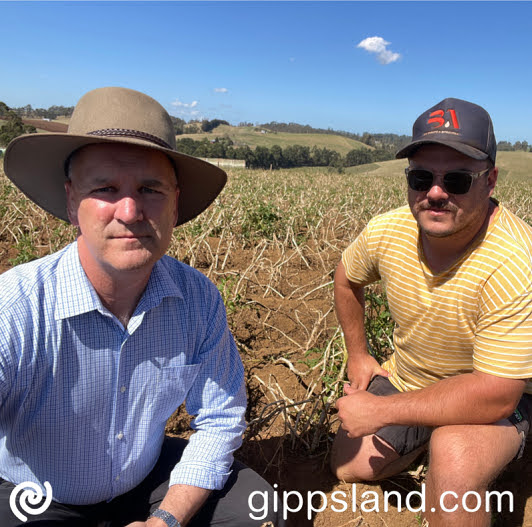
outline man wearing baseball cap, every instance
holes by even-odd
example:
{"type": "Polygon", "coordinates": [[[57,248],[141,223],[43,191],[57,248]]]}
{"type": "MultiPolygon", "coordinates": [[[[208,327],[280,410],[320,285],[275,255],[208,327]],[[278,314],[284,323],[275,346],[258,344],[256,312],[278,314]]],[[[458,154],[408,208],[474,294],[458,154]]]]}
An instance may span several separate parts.
{"type": "MultiPolygon", "coordinates": [[[[26,512],[20,491],[28,484],[46,493],[45,510],[35,511],[27,525],[166,527],[221,525],[231,527],[256,524],[249,517],[248,496],[256,490],[273,497],[273,489],[253,471],[232,459],[241,442],[246,404],[243,366],[227,324],[224,306],[216,287],[204,275],[166,255],[174,227],[193,219],[211,204],[226,183],[226,173],[214,166],[177,152],[172,121],[162,106],[146,94],[123,88],[99,88],[84,95],[75,108],[67,133],[23,135],[10,143],[5,154],[4,171],[14,184],[40,207],[78,227],[78,240],[56,253],[9,270],[0,279],[0,526],[22,525],[15,511],[26,512]],[[165,422],[184,400],[193,419],[191,440],[165,438],[165,422]]],[[[273,513],[268,519],[279,525],[273,513]]]]}
{"type": "Polygon", "coordinates": [[[413,141],[397,153],[397,158],[407,158],[408,205],[372,219],[355,241],[345,250],[335,276],[335,303],[348,351],[348,380],[344,395],[337,403],[341,425],[333,449],[331,466],[338,478],[348,481],[379,480],[401,472],[425,449],[429,449],[425,517],[432,526],[490,526],[490,516],[484,499],[487,488],[509,462],[521,456],[530,426],[532,359],[532,228],[492,198],[497,180],[496,145],[491,118],[482,107],[463,100],[447,98],[421,114],[413,126],[413,141]],[[382,279],[395,325],[393,354],[381,367],[368,351],[364,331],[364,286],[382,279]],[[484,500],[479,508],[473,491],[484,500]]]}

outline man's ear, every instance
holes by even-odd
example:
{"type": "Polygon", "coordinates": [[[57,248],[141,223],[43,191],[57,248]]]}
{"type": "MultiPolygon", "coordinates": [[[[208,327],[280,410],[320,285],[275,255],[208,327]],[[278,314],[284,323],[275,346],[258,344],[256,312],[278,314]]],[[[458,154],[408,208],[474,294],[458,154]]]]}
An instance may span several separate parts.
{"type": "Polygon", "coordinates": [[[68,217],[72,225],[80,227],[79,226],[77,212],[78,205],[74,197],[75,192],[72,187],[72,183],[69,179],[64,184],[67,201],[67,211],[68,217]]]}
{"type": "Polygon", "coordinates": [[[487,178],[487,182],[489,190],[489,198],[493,195],[495,187],[497,182],[498,176],[499,170],[498,172],[498,167],[493,167],[490,171],[487,178]]]}

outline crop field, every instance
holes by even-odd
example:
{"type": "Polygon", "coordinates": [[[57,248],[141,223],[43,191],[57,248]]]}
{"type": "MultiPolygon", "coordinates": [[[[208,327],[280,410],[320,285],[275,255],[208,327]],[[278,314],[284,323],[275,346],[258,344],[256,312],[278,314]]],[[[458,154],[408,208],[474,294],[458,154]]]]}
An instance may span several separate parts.
{"type": "MultiPolygon", "coordinates": [[[[342,338],[333,308],[333,276],[342,252],[372,216],[406,204],[405,160],[354,167],[340,174],[332,170],[315,168],[272,171],[229,169],[229,182],[215,204],[199,217],[175,231],[169,254],[202,271],[216,284],[224,300],[230,325],[245,366],[249,402],[245,443],[237,455],[273,484],[278,483],[278,491],[323,491],[328,498],[337,489],[350,495],[353,486],[335,481],[328,469],[328,453],[338,425],[333,404],[341,392],[345,361],[342,338]]],[[[0,272],[56,250],[75,239],[74,228],[46,214],[22,196],[0,171],[0,272]]],[[[532,153],[504,152],[499,154],[500,175],[495,197],[532,226],[532,153]]],[[[386,512],[347,511],[333,512],[330,507],[307,518],[306,510],[291,515],[292,526],[341,527],[404,527],[421,525],[419,515],[393,506],[386,512]]],[[[532,525],[532,457],[531,445],[520,463],[511,465],[500,477],[495,488],[514,492],[514,511],[494,516],[494,526],[509,527],[532,525]]],[[[377,284],[367,291],[367,335],[374,352],[382,359],[390,353],[392,326],[383,289],[377,284]]],[[[358,505],[363,491],[405,493],[421,488],[428,459],[424,458],[407,472],[378,484],[357,484],[358,505]]],[[[189,417],[182,408],[168,422],[168,434],[188,435],[189,417]]],[[[319,496],[313,502],[318,509],[319,496]]]]}

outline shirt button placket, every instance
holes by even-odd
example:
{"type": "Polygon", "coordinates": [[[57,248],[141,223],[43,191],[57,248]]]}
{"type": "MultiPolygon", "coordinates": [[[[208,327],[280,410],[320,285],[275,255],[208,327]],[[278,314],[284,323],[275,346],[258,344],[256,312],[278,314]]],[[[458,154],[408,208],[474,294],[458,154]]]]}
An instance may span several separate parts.
{"type": "MultiPolygon", "coordinates": [[[[127,390],[126,382],[125,384],[123,353],[128,338],[123,339],[120,347],[118,367],[118,390],[115,411],[115,444],[113,449],[115,452],[115,467],[119,469],[123,465],[124,449],[126,445],[124,430],[122,428],[125,422],[125,417],[127,414],[127,390]]],[[[115,485],[120,485],[121,474],[117,473],[114,478],[115,485]]]]}

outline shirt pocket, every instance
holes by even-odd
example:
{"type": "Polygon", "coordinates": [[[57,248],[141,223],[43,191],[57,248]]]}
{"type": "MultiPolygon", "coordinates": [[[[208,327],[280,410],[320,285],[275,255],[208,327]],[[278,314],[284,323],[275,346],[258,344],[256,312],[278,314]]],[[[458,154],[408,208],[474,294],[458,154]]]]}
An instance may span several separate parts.
{"type": "Polygon", "coordinates": [[[167,420],[173,413],[184,401],[201,368],[201,364],[190,364],[190,365],[167,367],[161,368],[158,373],[156,381],[153,385],[152,390],[151,401],[149,406],[153,416],[157,419],[167,420]]]}

